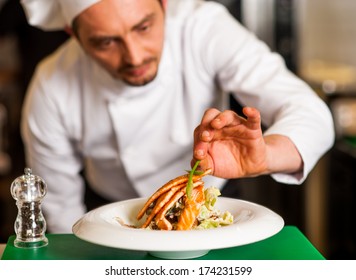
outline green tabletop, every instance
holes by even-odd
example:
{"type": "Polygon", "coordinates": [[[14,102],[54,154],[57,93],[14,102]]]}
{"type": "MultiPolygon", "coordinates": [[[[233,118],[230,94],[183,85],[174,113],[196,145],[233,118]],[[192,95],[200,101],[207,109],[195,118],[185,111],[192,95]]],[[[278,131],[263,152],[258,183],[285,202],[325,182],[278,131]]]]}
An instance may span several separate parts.
{"type": "MultiPolygon", "coordinates": [[[[146,252],[138,251],[132,251],[106,247],[90,243],[82,240],[71,234],[46,234],[50,244],[45,247],[34,249],[21,249],[14,247],[13,243],[16,236],[11,236],[9,239],[2,257],[3,260],[116,260],[150,260],[157,259],[146,252]]],[[[210,251],[208,254],[196,259],[205,260],[320,260],[325,259],[300,231],[299,229],[293,226],[285,226],[279,233],[265,240],[242,246],[235,247],[210,251]]]]}

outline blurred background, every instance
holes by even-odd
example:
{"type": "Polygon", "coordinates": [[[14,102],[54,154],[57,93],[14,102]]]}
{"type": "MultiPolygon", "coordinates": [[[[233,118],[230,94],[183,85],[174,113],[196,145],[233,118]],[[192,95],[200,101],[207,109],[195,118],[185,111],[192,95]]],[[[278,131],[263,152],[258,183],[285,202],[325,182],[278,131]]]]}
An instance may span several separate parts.
{"type": "MultiPolygon", "coordinates": [[[[356,208],[356,116],[356,0],[213,0],[223,3],[236,18],[268,44],[270,48],[283,56],[289,69],[308,82],[330,107],[334,116],[337,139],[332,149],[322,158],[308,178],[301,186],[277,184],[268,176],[250,179],[232,180],[225,191],[226,195],[248,200],[264,205],[281,215],[287,224],[297,226],[327,259],[356,259],[356,229],[354,215],[356,208]]],[[[0,0],[0,243],[6,243],[9,236],[15,233],[13,227],[17,212],[16,205],[10,194],[10,185],[15,178],[23,174],[24,164],[23,147],[19,131],[21,108],[26,89],[35,67],[40,60],[53,51],[69,37],[63,32],[43,32],[27,25],[25,16],[18,0],[0,0]]],[[[231,107],[237,111],[241,109],[239,105],[231,99],[231,107]]]]}

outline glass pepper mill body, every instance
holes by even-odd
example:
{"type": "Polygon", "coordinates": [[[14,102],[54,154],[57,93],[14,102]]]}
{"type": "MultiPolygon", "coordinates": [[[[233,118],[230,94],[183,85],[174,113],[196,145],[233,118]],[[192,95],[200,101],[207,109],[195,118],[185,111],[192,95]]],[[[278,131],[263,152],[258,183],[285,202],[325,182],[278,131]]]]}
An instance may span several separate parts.
{"type": "Polygon", "coordinates": [[[48,244],[48,240],[45,235],[46,227],[46,222],[42,213],[41,206],[42,200],[47,192],[47,185],[41,177],[32,174],[31,168],[25,168],[25,174],[15,179],[11,185],[11,193],[16,202],[18,213],[14,226],[16,234],[16,238],[14,242],[14,245],[19,248],[36,248],[45,246],[48,244]]]}

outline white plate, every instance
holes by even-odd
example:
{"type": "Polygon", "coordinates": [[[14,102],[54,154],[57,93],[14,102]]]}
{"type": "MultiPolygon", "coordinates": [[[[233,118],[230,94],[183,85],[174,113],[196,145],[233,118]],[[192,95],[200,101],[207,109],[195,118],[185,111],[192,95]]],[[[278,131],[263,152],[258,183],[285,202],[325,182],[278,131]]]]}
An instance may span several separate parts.
{"type": "Polygon", "coordinates": [[[218,249],[244,245],[265,239],[272,236],[280,231],[284,225],[284,221],[280,216],[269,209],[260,205],[242,200],[223,197],[219,197],[215,207],[222,211],[229,210],[235,218],[233,224],[228,226],[214,229],[181,231],[157,231],[131,228],[121,225],[116,218],[119,217],[124,223],[132,225],[139,225],[144,221],[138,222],[135,217],[147,199],[141,198],[128,200],[109,204],[91,211],[86,214],[73,225],[73,233],[78,237],[89,242],[110,247],[132,250],[147,251],[152,255],[157,257],[169,259],[185,259],[198,257],[206,254],[213,249],[218,249]]]}

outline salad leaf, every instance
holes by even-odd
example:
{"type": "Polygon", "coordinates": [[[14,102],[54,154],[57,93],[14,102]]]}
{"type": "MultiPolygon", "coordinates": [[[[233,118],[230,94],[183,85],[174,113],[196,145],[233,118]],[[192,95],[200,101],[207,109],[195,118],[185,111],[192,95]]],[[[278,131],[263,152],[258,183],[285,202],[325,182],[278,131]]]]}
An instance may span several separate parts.
{"type": "Polygon", "coordinates": [[[205,229],[216,228],[229,225],[233,223],[233,217],[231,213],[227,211],[226,211],[223,213],[217,212],[212,215],[209,217],[201,221],[199,225],[198,225],[196,229],[205,229]]]}
{"type": "Polygon", "coordinates": [[[211,188],[207,188],[204,193],[205,197],[205,205],[207,209],[211,211],[212,210],[214,209],[214,206],[217,200],[217,197],[221,195],[221,193],[219,189],[214,187],[209,187],[211,188]]]}
{"type": "Polygon", "coordinates": [[[200,212],[198,218],[199,224],[195,229],[206,229],[215,228],[232,224],[233,222],[233,216],[229,211],[222,212],[219,210],[214,208],[217,198],[221,195],[220,190],[214,187],[210,187],[204,191],[205,195],[205,204],[201,206],[200,212]]]}

